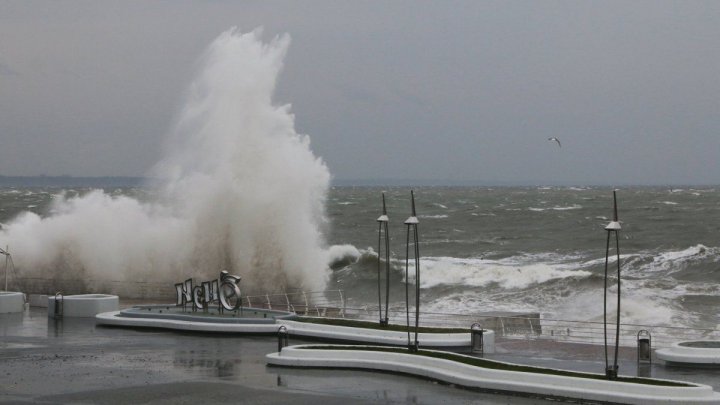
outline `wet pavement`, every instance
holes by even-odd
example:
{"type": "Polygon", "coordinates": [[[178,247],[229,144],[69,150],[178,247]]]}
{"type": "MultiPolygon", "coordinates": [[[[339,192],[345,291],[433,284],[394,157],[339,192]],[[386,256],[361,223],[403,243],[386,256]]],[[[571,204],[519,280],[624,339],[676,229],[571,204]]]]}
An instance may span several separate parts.
{"type": "MultiPolygon", "coordinates": [[[[150,329],[136,329],[96,326],[93,319],[68,318],[60,320],[47,319],[45,308],[31,308],[23,314],[0,315],[0,403],[106,403],[113,404],[225,402],[259,404],[350,404],[373,403],[451,404],[460,403],[505,404],[542,404],[541,399],[510,396],[466,390],[410,376],[354,370],[292,369],[265,366],[264,355],[277,350],[277,341],[274,337],[187,333],[150,329]]],[[[602,347],[531,341],[498,340],[498,354],[485,357],[528,364],[587,371],[601,372],[604,368],[602,347]]],[[[712,385],[720,392],[720,369],[703,370],[669,369],[656,362],[640,371],[654,377],[678,379],[712,385]]],[[[621,354],[620,374],[636,375],[635,351],[625,349],[621,354]]],[[[291,344],[310,343],[291,338],[291,344]]]]}
{"type": "MultiPolygon", "coordinates": [[[[485,357],[509,362],[585,372],[604,373],[605,367],[605,355],[603,346],[587,344],[566,343],[538,340],[500,339],[497,343],[497,353],[485,357]]],[[[618,355],[619,375],[624,376],[636,376],[692,382],[712,386],[714,390],[720,392],[720,367],[701,367],[668,366],[656,358],[653,351],[652,362],[637,362],[637,349],[633,347],[621,347],[618,355]]],[[[609,353],[609,363],[613,362],[613,352],[611,347],[609,353]]]]}

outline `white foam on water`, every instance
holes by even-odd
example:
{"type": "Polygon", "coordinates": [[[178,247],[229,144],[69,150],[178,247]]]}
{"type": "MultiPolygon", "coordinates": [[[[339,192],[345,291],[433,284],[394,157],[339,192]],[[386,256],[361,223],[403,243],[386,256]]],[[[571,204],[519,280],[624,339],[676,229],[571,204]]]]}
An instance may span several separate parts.
{"type": "Polygon", "coordinates": [[[643,278],[656,277],[659,272],[665,276],[684,271],[688,265],[710,261],[716,262],[720,261],[720,249],[699,244],[682,250],[677,250],[661,252],[647,252],[639,253],[636,258],[646,263],[630,266],[630,274],[637,277],[643,278]]]}
{"type": "Polygon", "coordinates": [[[560,211],[575,210],[584,208],[582,206],[578,204],[575,204],[571,206],[558,206],[550,208],[553,210],[560,211]]]}
{"type": "Polygon", "coordinates": [[[329,247],[326,251],[326,257],[325,261],[329,264],[342,261],[348,261],[355,262],[359,259],[362,254],[376,254],[370,247],[368,251],[362,252],[352,245],[348,244],[341,245],[334,245],[329,247]]]}
{"type": "Polygon", "coordinates": [[[668,251],[655,256],[654,262],[659,264],[672,262],[676,262],[708,255],[711,255],[717,253],[717,249],[712,249],[702,244],[698,244],[679,251],[668,251]]]}
{"type": "Polygon", "coordinates": [[[455,293],[422,305],[422,311],[427,312],[453,314],[485,313],[490,312],[538,312],[537,307],[529,304],[507,300],[494,300],[484,294],[473,292],[467,292],[465,293],[455,293]]]}
{"type": "MultiPolygon", "coordinates": [[[[531,287],[525,291],[500,293],[468,288],[466,291],[454,293],[432,300],[422,306],[427,312],[468,314],[499,311],[518,312],[540,312],[544,319],[603,322],[603,290],[598,288],[578,290],[570,294],[553,293],[554,289],[536,290],[531,287]]],[[[624,282],[621,304],[621,323],[626,324],[677,326],[693,324],[693,315],[685,313],[673,303],[673,297],[660,290],[646,288],[631,282],[624,282]]],[[[608,292],[608,322],[614,323],[616,318],[616,286],[613,279],[608,292]]]]}
{"type": "MultiPolygon", "coordinates": [[[[624,284],[621,299],[621,323],[626,324],[657,325],[673,325],[680,313],[673,309],[672,300],[666,297],[658,296],[654,290],[635,288],[624,284]]],[[[548,315],[556,319],[597,321],[601,322],[603,314],[603,289],[593,289],[580,292],[570,297],[557,300],[544,309],[550,311],[548,315]]],[[[609,322],[615,322],[617,309],[617,290],[614,280],[608,291],[607,309],[609,322]]]]}
{"type": "Polygon", "coordinates": [[[575,204],[571,206],[558,206],[545,208],[529,207],[528,209],[529,211],[540,212],[551,210],[557,211],[561,211],[576,210],[584,208],[581,205],[575,204]]]}
{"type": "MultiPolygon", "coordinates": [[[[521,289],[544,282],[572,277],[581,278],[590,276],[591,272],[580,270],[562,269],[547,263],[539,263],[519,264],[512,260],[503,260],[499,261],[480,259],[466,259],[446,257],[424,257],[421,261],[421,277],[420,282],[421,288],[430,288],[442,285],[455,285],[479,287],[495,284],[504,289],[521,289]]],[[[410,275],[412,281],[415,275],[410,275]]]]}
{"type": "Polygon", "coordinates": [[[244,34],[232,29],[220,35],[209,47],[202,58],[202,68],[188,91],[187,100],[176,125],[167,139],[164,157],[150,175],[163,180],[160,202],[144,203],[125,196],[111,196],[99,191],[71,198],[60,196],[54,200],[51,216],[43,218],[31,213],[24,213],[7,225],[0,234],[0,240],[12,247],[15,263],[23,276],[125,280],[179,281],[188,277],[210,277],[225,269],[242,275],[245,290],[277,291],[291,287],[319,290],[324,288],[329,274],[321,229],[325,222],[324,206],[330,178],[327,167],[310,150],[308,137],[296,133],[290,107],[272,105],[272,95],[291,39],[283,34],[263,44],[260,30],[244,34]]]}

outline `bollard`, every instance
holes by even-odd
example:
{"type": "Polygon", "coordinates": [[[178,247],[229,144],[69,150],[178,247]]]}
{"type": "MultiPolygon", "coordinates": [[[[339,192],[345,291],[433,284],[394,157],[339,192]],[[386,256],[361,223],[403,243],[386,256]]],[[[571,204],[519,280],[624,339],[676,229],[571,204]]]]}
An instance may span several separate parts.
{"type": "Polygon", "coordinates": [[[278,352],[281,352],[283,347],[284,347],[288,346],[289,342],[289,334],[287,330],[286,326],[283,325],[279,327],[278,332],[278,352]]]}
{"type": "Polygon", "coordinates": [[[645,330],[640,330],[637,335],[637,362],[640,363],[641,361],[652,362],[651,347],[651,335],[649,331],[645,330]]]}
{"type": "Polygon", "coordinates": [[[483,329],[479,323],[474,323],[471,327],[471,353],[478,353],[483,354],[484,349],[483,338],[483,329]]]}
{"type": "Polygon", "coordinates": [[[58,291],[55,295],[54,308],[54,318],[58,319],[63,317],[64,307],[64,298],[62,293],[58,291]]]}
{"type": "Polygon", "coordinates": [[[609,365],[606,369],[606,376],[608,380],[616,380],[618,376],[618,366],[609,365]]]}

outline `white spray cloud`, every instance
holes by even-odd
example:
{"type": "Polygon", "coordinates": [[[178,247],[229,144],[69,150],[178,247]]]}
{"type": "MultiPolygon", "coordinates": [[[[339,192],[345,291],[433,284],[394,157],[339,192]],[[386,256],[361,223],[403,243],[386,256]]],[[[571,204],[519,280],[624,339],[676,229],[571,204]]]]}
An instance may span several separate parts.
{"type": "Polygon", "coordinates": [[[113,197],[98,190],[70,200],[60,196],[54,204],[52,215],[43,218],[31,213],[24,213],[7,225],[0,235],[12,247],[15,261],[25,276],[62,277],[61,271],[93,279],[178,281],[187,277],[213,277],[223,268],[242,274],[244,287],[257,291],[277,291],[292,287],[316,290],[324,288],[329,274],[321,229],[325,222],[324,209],[330,177],[327,167],[310,150],[308,137],[296,133],[290,107],[272,105],[272,96],[290,40],[285,34],[265,44],[259,39],[260,31],[243,34],[232,28],[218,37],[208,48],[202,60],[203,68],[190,88],[186,105],[167,141],[165,155],[150,175],[163,180],[159,201],[146,204],[125,196],[113,197]]]}

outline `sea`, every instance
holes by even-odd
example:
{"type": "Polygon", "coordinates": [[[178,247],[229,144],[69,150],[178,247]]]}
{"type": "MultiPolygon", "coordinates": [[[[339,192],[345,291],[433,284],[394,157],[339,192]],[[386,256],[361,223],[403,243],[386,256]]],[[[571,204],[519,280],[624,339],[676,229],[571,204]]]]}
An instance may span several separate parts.
{"type": "MultiPolygon", "coordinates": [[[[330,187],[325,206],[326,219],[321,227],[331,272],[326,288],[343,290],[349,306],[360,307],[377,305],[378,273],[378,218],[382,213],[382,195],[386,199],[391,250],[390,301],[398,306],[405,300],[407,226],[403,223],[411,214],[411,189],[415,196],[419,236],[421,301],[423,310],[441,313],[536,312],[549,319],[602,321],[607,233],[605,227],[613,217],[613,189],[606,187],[380,187],[330,187]]],[[[720,328],[720,187],[622,187],[616,189],[619,221],[622,227],[618,234],[620,257],[621,315],[623,323],[714,329],[720,328]]],[[[0,187],[0,224],[7,224],[24,211],[31,211],[42,217],[50,216],[51,202],[59,195],[83,195],[90,188],[24,187],[0,187]]],[[[141,187],[114,187],[103,190],[109,196],[126,196],[143,201],[152,199],[153,192],[141,187]]],[[[610,302],[617,292],[617,268],[614,233],[612,235],[608,282],[610,302]]],[[[415,283],[413,264],[410,260],[409,283],[415,283]]]]}

